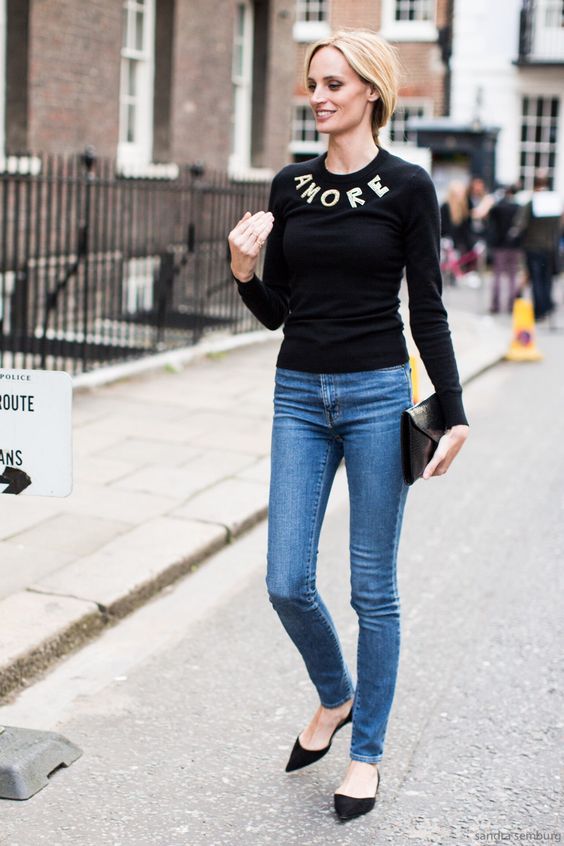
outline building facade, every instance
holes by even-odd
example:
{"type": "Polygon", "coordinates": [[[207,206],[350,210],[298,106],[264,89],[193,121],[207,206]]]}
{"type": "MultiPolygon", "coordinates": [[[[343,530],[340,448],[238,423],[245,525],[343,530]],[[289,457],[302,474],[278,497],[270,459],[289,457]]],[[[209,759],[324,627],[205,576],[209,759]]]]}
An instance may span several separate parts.
{"type": "Polygon", "coordinates": [[[398,109],[382,136],[384,144],[405,149],[413,139],[407,129],[408,117],[442,115],[448,108],[448,70],[439,40],[449,29],[452,0],[208,0],[204,10],[193,0],[94,0],[86,5],[70,0],[0,0],[0,157],[37,152],[77,152],[92,144],[98,155],[115,158],[125,174],[173,175],[175,163],[200,162],[206,167],[267,176],[288,161],[315,156],[326,144],[318,135],[300,76],[307,44],[341,26],[374,28],[399,46],[403,71],[398,109]]]}
{"type": "Polygon", "coordinates": [[[448,55],[444,45],[449,43],[452,11],[452,0],[297,0],[293,35],[296,46],[296,71],[289,153],[295,161],[315,155],[326,148],[326,137],[318,135],[302,80],[302,70],[307,45],[341,27],[364,27],[376,30],[398,47],[402,70],[397,109],[389,124],[381,133],[382,143],[399,154],[428,164],[427,151],[416,149],[414,134],[409,132],[406,121],[414,117],[431,117],[448,113],[449,105],[448,55]]]}
{"type": "Polygon", "coordinates": [[[495,177],[501,183],[521,182],[526,189],[531,187],[535,170],[543,168],[548,170],[552,187],[564,196],[564,5],[560,0],[502,0],[492,3],[487,0],[473,0],[469,3],[460,0],[455,4],[452,68],[452,119],[462,122],[494,126],[498,129],[495,177]]]}
{"type": "Polygon", "coordinates": [[[166,174],[175,162],[202,162],[206,167],[247,173],[280,166],[286,161],[293,74],[292,16],[285,0],[207,0],[205,7],[191,0],[95,0],[86,4],[70,0],[0,0],[0,154],[55,153],[80,151],[89,143],[99,155],[115,158],[124,171],[166,174]]]}
{"type": "Polygon", "coordinates": [[[564,193],[564,133],[562,126],[564,79],[564,12],[561,0],[361,0],[207,0],[205,7],[191,0],[0,0],[0,159],[33,153],[79,152],[91,144],[98,155],[116,159],[120,170],[129,175],[174,176],[176,164],[201,163],[204,167],[267,178],[287,162],[312,157],[326,148],[326,136],[318,134],[301,77],[307,44],[340,27],[366,27],[377,30],[398,47],[402,69],[398,107],[381,137],[385,147],[430,168],[439,186],[453,176],[486,170],[489,182],[511,182],[521,179],[528,188],[536,168],[548,168],[553,186],[564,193]],[[475,148],[470,153],[462,149],[466,142],[475,148]]]}

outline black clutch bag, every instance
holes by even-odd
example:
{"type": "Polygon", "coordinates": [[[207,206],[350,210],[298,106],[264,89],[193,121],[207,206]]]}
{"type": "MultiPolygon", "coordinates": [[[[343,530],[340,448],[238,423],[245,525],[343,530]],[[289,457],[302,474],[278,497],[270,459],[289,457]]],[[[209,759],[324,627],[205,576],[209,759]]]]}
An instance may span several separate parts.
{"type": "Polygon", "coordinates": [[[406,484],[411,485],[422,476],[424,470],[434,454],[440,439],[446,430],[444,417],[440,402],[436,394],[432,395],[403,412],[401,418],[401,447],[403,476],[406,484]]]}

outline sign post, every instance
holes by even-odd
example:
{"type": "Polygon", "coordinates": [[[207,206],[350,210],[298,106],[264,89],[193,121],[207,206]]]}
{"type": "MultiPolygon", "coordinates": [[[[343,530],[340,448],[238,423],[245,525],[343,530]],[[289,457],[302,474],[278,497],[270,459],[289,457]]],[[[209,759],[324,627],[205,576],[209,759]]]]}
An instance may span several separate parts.
{"type": "Polygon", "coordinates": [[[0,493],[30,495],[67,497],[72,491],[72,431],[71,427],[72,381],[68,373],[60,371],[20,370],[0,370],[0,493]]]}
{"type": "MultiPolygon", "coordinates": [[[[72,434],[71,421],[72,399],[72,382],[68,373],[59,371],[0,369],[0,494],[31,495],[65,497],[72,492],[72,434]]],[[[61,766],[68,766],[82,754],[81,750],[60,734],[8,726],[0,726],[0,799],[27,799],[48,784],[48,776],[61,766]]]]}

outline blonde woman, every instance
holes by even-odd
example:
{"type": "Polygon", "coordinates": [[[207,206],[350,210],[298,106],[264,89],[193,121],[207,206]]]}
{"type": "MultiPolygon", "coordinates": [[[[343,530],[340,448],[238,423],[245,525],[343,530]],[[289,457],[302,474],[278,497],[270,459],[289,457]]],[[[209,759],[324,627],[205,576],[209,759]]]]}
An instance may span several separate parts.
{"type": "Polygon", "coordinates": [[[456,250],[463,255],[472,249],[477,239],[472,227],[472,219],[468,199],[468,190],[466,184],[460,180],[453,180],[448,185],[446,198],[440,209],[441,221],[441,236],[451,239],[456,250]]]}
{"type": "Polygon", "coordinates": [[[424,477],[443,475],[465,441],[468,429],[445,309],[442,304],[439,259],[439,211],[433,183],[425,170],[387,152],[379,143],[379,132],[394,110],[397,94],[397,51],[371,30],[340,31],[310,47],[306,59],[306,83],[318,130],[330,136],[327,152],[311,160],[285,166],[273,179],[268,211],[246,212],[229,234],[232,273],[244,303],[271,330],[284,324],[284,338],[277,359],[274,392],[266,583],[270,602],[302,657],[321,704],[296,741],[285,770],[292,771],[313,763],[328,752],[335,731],[352,722],[349,766],[334,795],[334,807],[341,820],[359,816],[374,808],[387,724],[396,685],[400,646],[400,608],[396,577],[396,558],[407,488],[402,478],[400,458],[400,415],[411,403],[410,371],[397,298],[405,266],[409,290],[412,331],[444,409],[448,428],[424,477]],[[344,659],[334,622],[316,587],[316,563],[320,531],[335,472],[344,458],[350,497],[351,603],[359,619],[356,684],[344,659]],[[257,258],[266,242],[263,278],[256,276],[257,258]]]}

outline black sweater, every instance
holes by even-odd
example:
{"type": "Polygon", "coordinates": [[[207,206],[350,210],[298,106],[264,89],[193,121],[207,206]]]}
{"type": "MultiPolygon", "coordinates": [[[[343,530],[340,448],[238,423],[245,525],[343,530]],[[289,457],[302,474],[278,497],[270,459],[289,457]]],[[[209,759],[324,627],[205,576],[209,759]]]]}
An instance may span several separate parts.
{"type": "Polygon", "coordinates": [[[439,264],[440,215],[434,184],[425,170],[380,148],[376,157],[361,170],[347,174],[333,174],[325,168],[326,153],[305,162],[285,166],[273,179],[268,207],[274,217],[274,225],[267,242],[262,280],[255,274],[249,282],[236,282],[244,303],[265,327],[275,330],[284,322],[284,337],[276,363],[278,367],[317,373],[346,372],[383,368],[405,363],[409,359],[399,310],[399,291],[405,266],[409,297],[410,325],[415,342],[440,399],[448,426],[467,423],[446,312],[441,299],[442,282],[439,264]]]}

